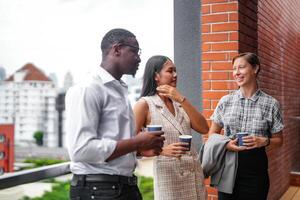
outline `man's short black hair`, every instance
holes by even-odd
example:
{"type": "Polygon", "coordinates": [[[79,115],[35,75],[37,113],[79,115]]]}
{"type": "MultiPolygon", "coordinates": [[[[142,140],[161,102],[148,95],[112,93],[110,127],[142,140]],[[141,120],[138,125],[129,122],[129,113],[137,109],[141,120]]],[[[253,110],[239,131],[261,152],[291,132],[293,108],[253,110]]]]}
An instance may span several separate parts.
{"type": "Polygon", "coordinates": [[[106,33],[102,40],[101,45],[102,54],[107,55],[108,53],[108,51],[112,46],[114,44],[126,42],[127,39],[130,38],[135,38],[135,35],[129,31],[124,29],[118,28],[117,29],[113,29],[106,33]]]}

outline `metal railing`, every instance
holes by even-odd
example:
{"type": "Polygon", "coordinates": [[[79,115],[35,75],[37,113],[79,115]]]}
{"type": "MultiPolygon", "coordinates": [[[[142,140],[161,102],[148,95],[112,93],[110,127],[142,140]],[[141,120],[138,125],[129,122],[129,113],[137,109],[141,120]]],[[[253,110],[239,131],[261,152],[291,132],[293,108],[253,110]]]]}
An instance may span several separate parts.
{"type": "Polygon", "coordinates": [[[16,186],[23,184],[30,183],[38,181],[49,178],[53,178],[59,176],[71,173],[69,167],[70,162],[67,162],[63,163],[57,164],[36,168],[27,170],[23,170],[18,172],[8,173],[0,176],[0,189],[4,189],[16,186]]]}

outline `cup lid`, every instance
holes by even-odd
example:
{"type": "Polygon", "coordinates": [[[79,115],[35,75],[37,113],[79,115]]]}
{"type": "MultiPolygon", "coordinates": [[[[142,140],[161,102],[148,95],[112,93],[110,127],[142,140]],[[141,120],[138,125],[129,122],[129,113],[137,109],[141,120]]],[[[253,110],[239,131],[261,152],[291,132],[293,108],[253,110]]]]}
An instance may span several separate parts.
{"type": "Polygon", "coordinates": [[[147,125],[147,127],[162,127],[162,125],[147,125]]]}
{"type": "Polygon", "coordinates": [[[179,138],[183,138],[188,139],[192,138],[192,135],[180,135],[179,138]]]}
{"type": "Polygon", "coordinates": [[[248,133],[244,132],[239,132],[235,134],[239,135],[248,135],[248,133]]]}

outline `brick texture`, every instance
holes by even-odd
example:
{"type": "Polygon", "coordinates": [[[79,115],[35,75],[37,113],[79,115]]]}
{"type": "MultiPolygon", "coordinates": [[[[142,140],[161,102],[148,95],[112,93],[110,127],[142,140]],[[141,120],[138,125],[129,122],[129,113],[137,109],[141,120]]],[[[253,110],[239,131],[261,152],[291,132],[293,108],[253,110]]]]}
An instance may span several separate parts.
{"type": "MultiPolygon", "coordinates": [[[[202,24],[202,77],[203,85],[202,89],[203,113],[208,120],[220,98],[237,88],[232,78],[232,68],[231,61],[234,56],[242,52],[253,52],[258,54],[262,62],[261,71],[259,77],[259,85],[266,92],[280,101],[282,108],[285,125],[284,134],[284,144],[282,148],[274,150],[268,150],[270,181],[270,190],[268,199],[271,200],[279,199],[287,189],[290,183],[290,172],[294,170],[300,171],[300,122],[292,117],[300,116],[300,56],[298,55],[300,51],[300,16],[298,11],[300,8],[300,1],[296,0],[272,0],[268,1],[262,0],[241,1],[235,0],[201,0],[202,6],[201,14],[202,24]]],[[[209,199],[217,199],[217,191],[209,186],[209,179],[205,181],[209,195],[209,199]]]]}
{"type": "MultiPolygon", "coordinates": [[[[221,97],[227,94],[232,90],[236,89],[236,85],[232,80],[232,70],[231,61],[232,57],[238,53],[239,46],[238,39],[238,1],[230,1],[225,0],[221,1],[211,0],[202,0],[202,68],[202,77],[203,85],[202,89],[203,105],[203,114],[208,119],[211,115],[218,102],[221,97]]],[[[208,200],[217,200],[217,189],[210,187],[208,178],[205,182],[209,196],[208,200]]]]}
{"type": "Polygon", "coordinates": [[[257,51],[262,61],[262,69],[259,78],[260,86],[268,93],[280,101],[282,107],[285,126],[284,133],[284,143],[282,148],[272,151],[268,151],[269,163],[269,170],[271,185],[268,199],[279,199],[287,189],[290,183],[289,174],[292,171],[300,171],[300,122],[292,118],[296,116],[300,116],[300,86],[299,82],[300,78],[300,58],[299,54],[300,48],[300,17],[299,13],[300,5],[300,0],[271,0],[269,1],[259,0],[257,8],[258,24],[257,28],[258,42],[258,47],[257,51]]]}

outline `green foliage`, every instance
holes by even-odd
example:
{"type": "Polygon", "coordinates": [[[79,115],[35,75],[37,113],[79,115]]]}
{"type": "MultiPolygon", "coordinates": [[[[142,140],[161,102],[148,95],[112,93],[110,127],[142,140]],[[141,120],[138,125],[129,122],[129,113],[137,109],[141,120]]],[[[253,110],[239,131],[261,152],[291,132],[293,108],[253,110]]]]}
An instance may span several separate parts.
{"type": "Polygon", "coordinates": [[[48,158],[29,158],[27,159],[23,162],[28,163],[33,163],[34,165],[35,166],[30,168],[32,168],[44,166],[60,163],[65,162],[65,160],[54,159],[48,158]]]}
{"type": "Polygon", "coordinates": [[[138,185],[141,193],[143,197],[143,200],[152,200],[154,199],[153,186],[153,178],[149,177],[145,177],[141,176],[138,178],[139,182],[138,185]]]}
{"type": "Polygon", "coordinates": [[[68,200],[69,198],[69,192],[70,184],[67,180],[67,182],[55,182],[52,187],[52,191],[48,191],[44,193],[44,195],[40,197],[30,198],[27,196],[24,197],[20,200],[68,200]]]}
{"type": "MultiPolygon", "coordinates": [[[[61,182],[53,181],[53,179],[48,181],[53,182],[52,191],[48,192],[50,191],[45,192],[43,196],[34,198],[30,198],[27,196],[24,197],[20,200],[68,200],[69,198],[69,193],[70,183],[68,182],[61,182]]],[[[153,188],[153,180],[152,178],[144,177],[140,176],[142,177],[139,177],[139,181],[138,185],[143,197],[143,200],[152,200],[154,199],[153,188]]]]}
{"type": "Polygon", "coordinates": [[[36,131],[33,136],[35,140],[37,145],[42,146],[43,144],[43,137],[44,133],[41,131],[36,131]]]}

